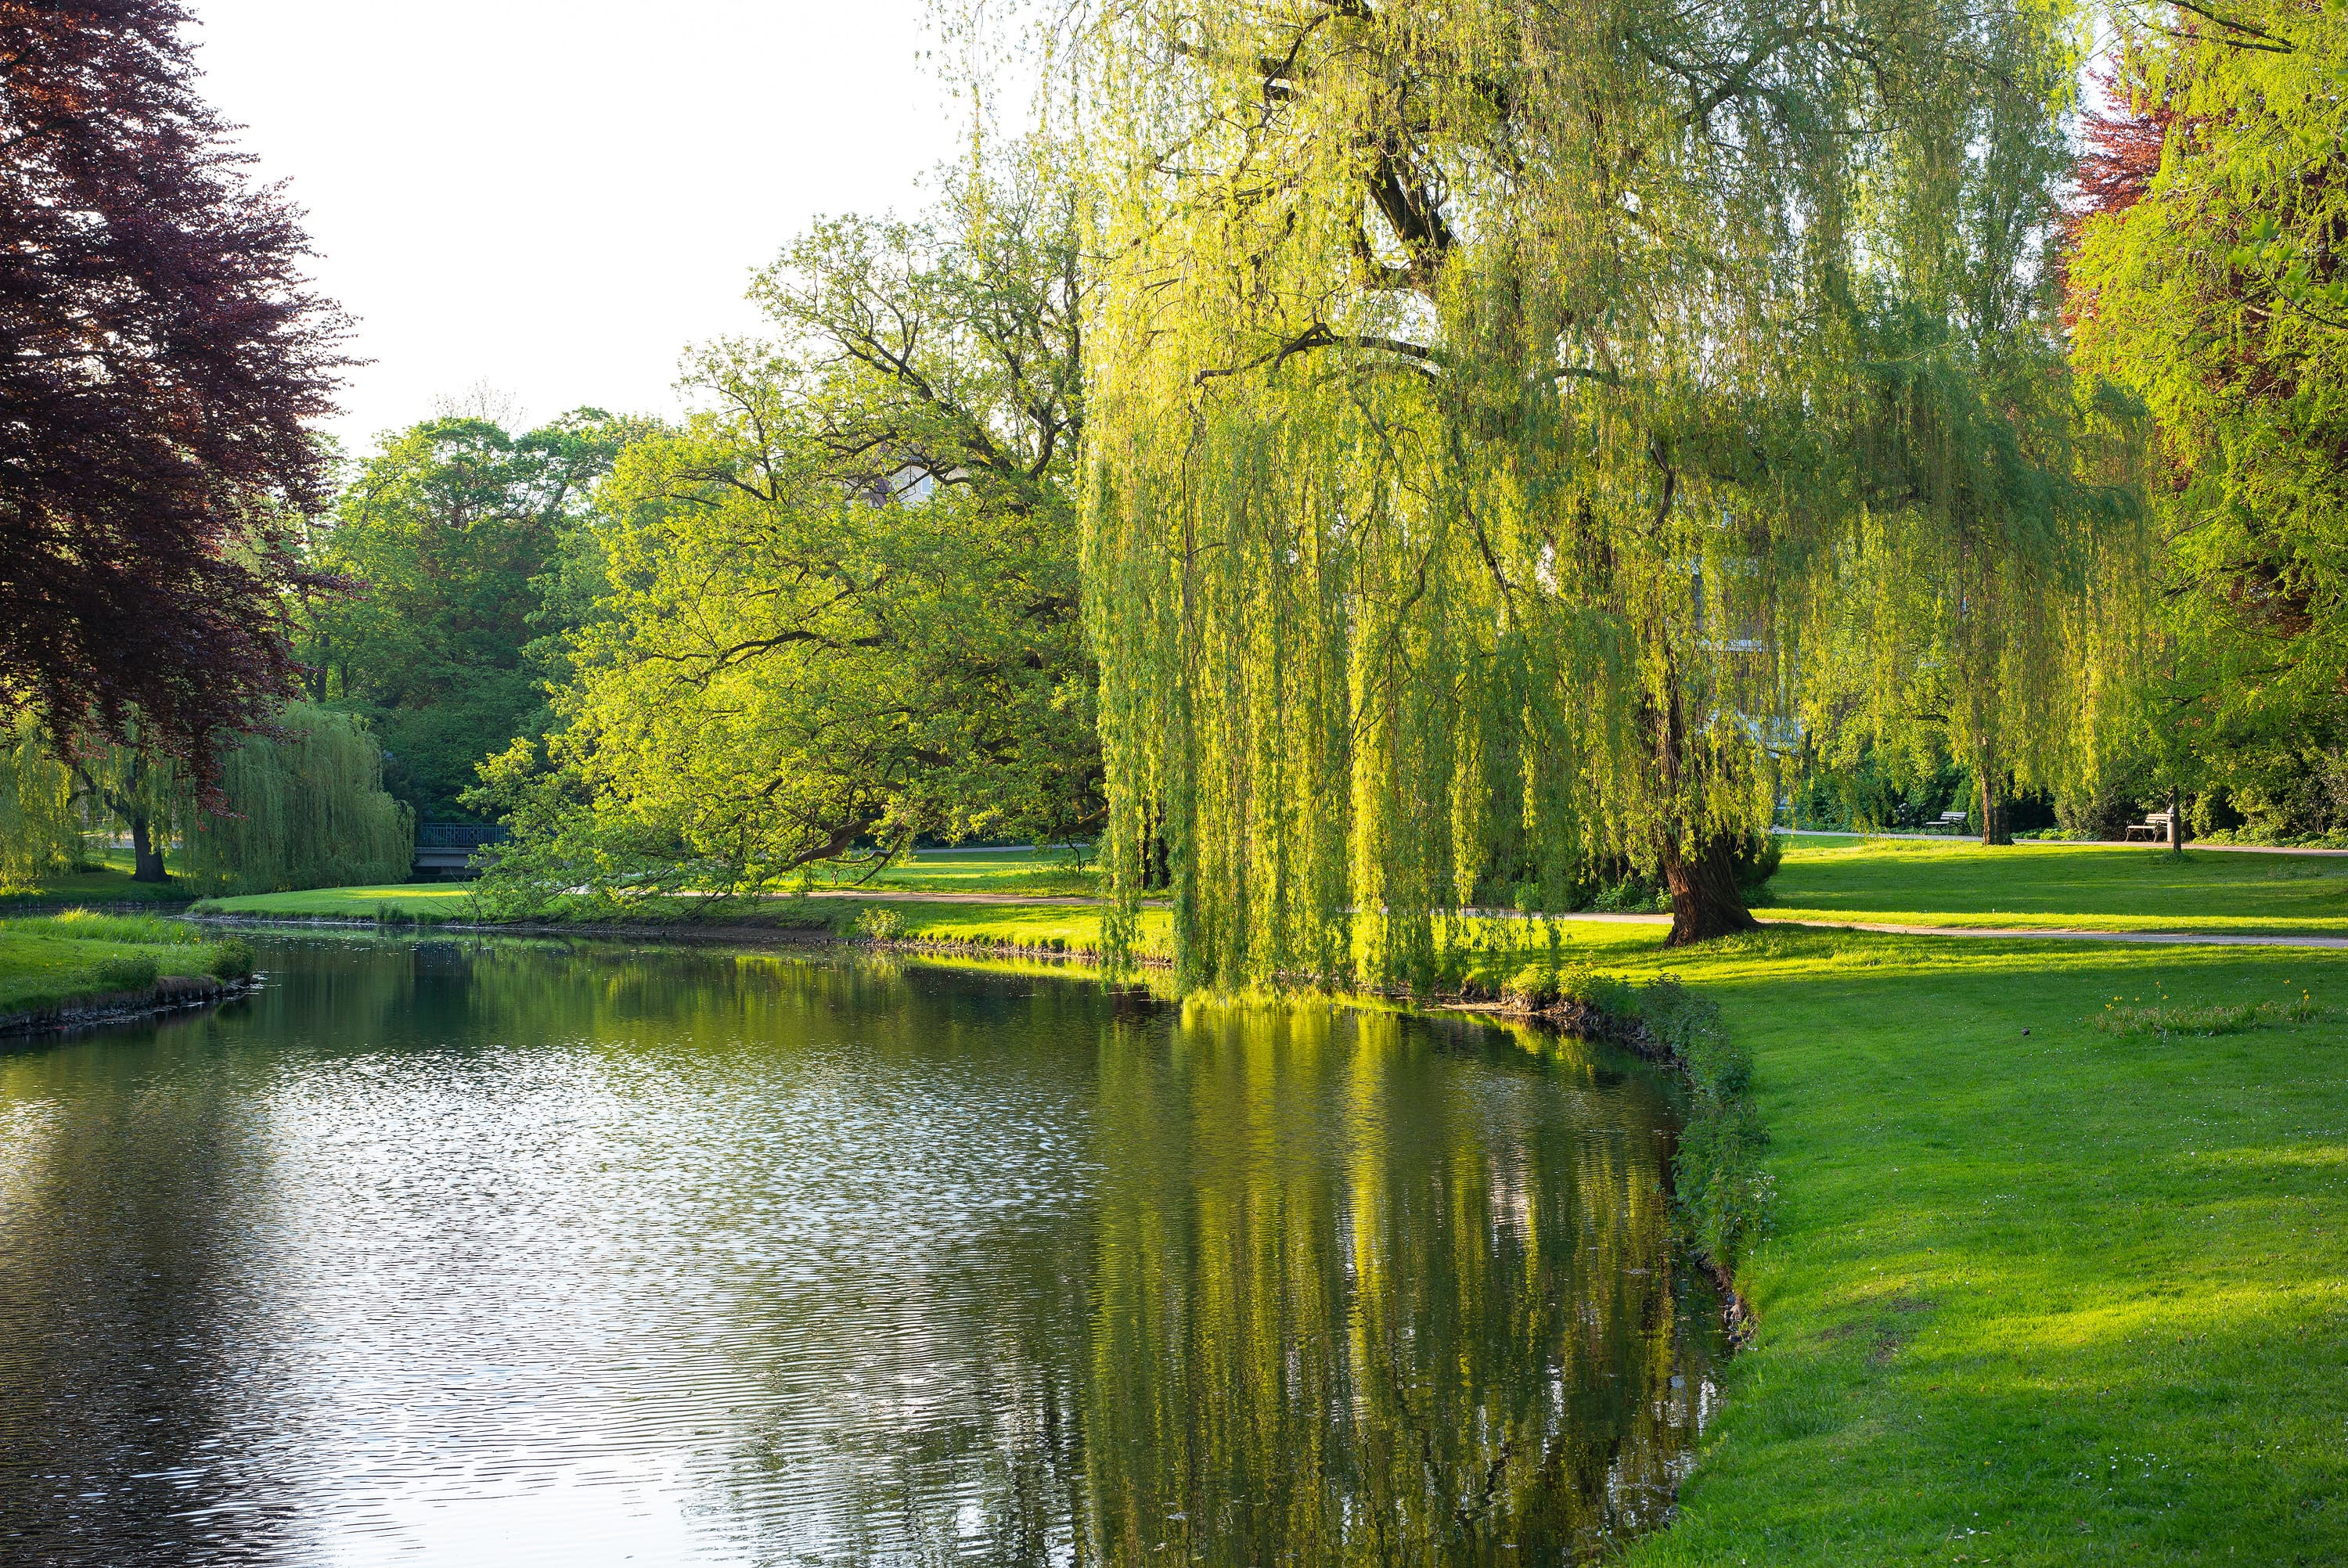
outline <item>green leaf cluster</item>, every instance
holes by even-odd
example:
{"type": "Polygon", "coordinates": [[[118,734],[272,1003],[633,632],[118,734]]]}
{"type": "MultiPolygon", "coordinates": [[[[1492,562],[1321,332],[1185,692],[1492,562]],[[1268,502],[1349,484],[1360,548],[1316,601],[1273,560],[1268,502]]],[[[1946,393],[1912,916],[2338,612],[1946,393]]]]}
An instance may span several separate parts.
{"type": "Polygon", "coordinates": [[[390,789],[424,818],[453,816],[480,760],[545,729],[543,657],[560,652],[546,641],[578,608],[563,567],[596,485],[637,423],[582,408],[545,426],[515,436],[486,415],[445,414],[388,436],[347,483],[331,517],[312,527],[307,564],[327,579],[297,596],[292,607],[297,655],[308,667],[309,697],[366,715],[385,743],[390,789]]]}

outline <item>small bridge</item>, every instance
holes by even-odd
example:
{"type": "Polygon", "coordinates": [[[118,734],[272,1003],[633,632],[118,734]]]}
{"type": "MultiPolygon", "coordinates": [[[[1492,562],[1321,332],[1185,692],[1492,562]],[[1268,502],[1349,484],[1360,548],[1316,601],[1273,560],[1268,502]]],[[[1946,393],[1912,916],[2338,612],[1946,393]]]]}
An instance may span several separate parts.
{"type": "Polygon", "coordinates": [[[412,874],[420,878],[456,879],[478,876],[487,862],[483,851],[509,837],[502,825],[469,824],[422,824],[417,827],[412,874]]]}

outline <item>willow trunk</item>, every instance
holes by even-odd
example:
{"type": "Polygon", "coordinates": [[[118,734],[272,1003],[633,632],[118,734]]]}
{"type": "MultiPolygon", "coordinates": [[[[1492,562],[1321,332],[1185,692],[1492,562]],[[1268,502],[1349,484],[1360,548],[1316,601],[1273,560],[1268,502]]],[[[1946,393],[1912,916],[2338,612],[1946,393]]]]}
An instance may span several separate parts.
{"type": "Polygon", "coordinates": [[[168,877],[160,845],[154,834],[149,817],[143,812],[130,814],[129,828],[134,861],[133,878],[134,882],[160,884],[167,881],[168,877]]]}
{"type": "Polygon", "coordinates": [[[1673,924],[1666,945],[1678,946],[1757,928],[1758,924],[1745,902],[1736,876],[1737,835],[1715,835],[1702,841],[1692,855],[1675,842],[1665,845],[1662,867],[1673,907],[1673,924]]]}

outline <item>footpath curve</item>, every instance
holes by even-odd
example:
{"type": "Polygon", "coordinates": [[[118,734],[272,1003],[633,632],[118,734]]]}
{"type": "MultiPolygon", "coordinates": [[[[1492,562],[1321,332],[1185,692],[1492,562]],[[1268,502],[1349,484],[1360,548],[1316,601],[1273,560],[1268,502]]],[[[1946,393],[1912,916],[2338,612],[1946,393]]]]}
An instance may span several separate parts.
{"type": "MultiPolygon", "coordinates": [[[[1764,927],[1795,929],[1846,929],[1887,934],[1985,939],[2034,939],[2162,946],[2206,946],[2348,950],[2348,937],[2307,934],[2124,930],[2075,927],[1942,926],[1866,921],[1780,920],[1756,916],[1764,927]]],[[[1079,895],[1051,896],[867,888],[827,890],[808,897],[889,901],[1077,907],[1107,906],[1107,899],[1079,895]]],[[[1591,912],[1560,917],[1572,921],[1668,926],[1669,914],[1591,912]]],[[[1460,913],[1482,918],[1519,919],[1534,917],[1515,910],[1472,908],[1460,913]]],[[[1146,906],[1163,907],[1163,900],[1144,900],[1146,906]]]]}

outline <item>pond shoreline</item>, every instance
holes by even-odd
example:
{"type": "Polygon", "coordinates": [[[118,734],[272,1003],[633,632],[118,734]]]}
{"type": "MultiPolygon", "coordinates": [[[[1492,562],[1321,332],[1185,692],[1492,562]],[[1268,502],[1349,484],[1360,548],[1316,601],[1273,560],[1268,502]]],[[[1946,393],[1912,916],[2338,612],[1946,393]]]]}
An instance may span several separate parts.
{"type": "Polygon", "coordinates": [[[257,992],[265,981],[259,975],[231,982],[210,976],[164,976],[147,987],[98,994],[0,1015],[0,1039],[11,1040],[129,1022],[206,1008],[257,992]]]}

